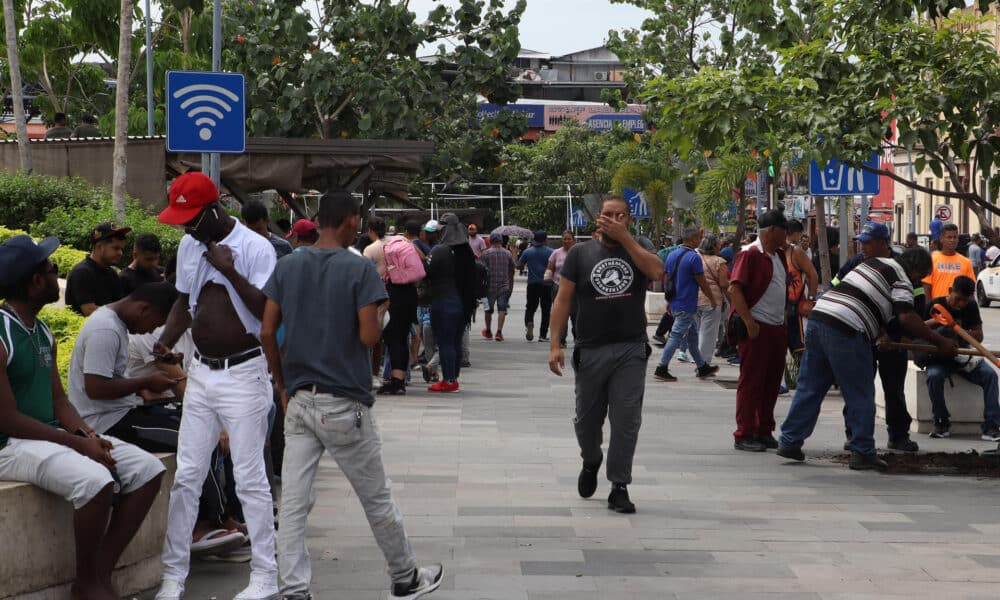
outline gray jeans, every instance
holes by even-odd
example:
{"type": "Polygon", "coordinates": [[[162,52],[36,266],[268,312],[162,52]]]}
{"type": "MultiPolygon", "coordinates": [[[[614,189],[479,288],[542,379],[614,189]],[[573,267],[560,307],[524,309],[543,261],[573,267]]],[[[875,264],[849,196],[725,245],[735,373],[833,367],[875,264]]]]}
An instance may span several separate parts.
{"type": "Polygon", "coordinates": [[[604,420],[607,414],[611,430],[606,471],[608,480],[613,483],[630,484],[632,465],[640,425],[648,357],[651,350],[646,343],[637,342],[575,348],[573,364],[575,371],[576,411],[574,426],[584,465],[595,468],[603,461],[602,445],[604,420]]]}
{"type": "Polygon", "coordinates": [[[371,409],[355,401],[300,389],[290,401],[285,419],[285,447],[282,474],[282,492],[277,540],[282,595],[302,594],[309,591],[311,579],[311,565],[306,542],[306,519],[316,500],[313,485],[319,463],[324,451],[328,451],[352,486],[362,505],[374,536],[388,563],[389,575],[394,583],[411,581],[416,564],[415,557],[404,528],[402,515],[391,495],[391,483],[385,475],[380,435],[371,409]]]}

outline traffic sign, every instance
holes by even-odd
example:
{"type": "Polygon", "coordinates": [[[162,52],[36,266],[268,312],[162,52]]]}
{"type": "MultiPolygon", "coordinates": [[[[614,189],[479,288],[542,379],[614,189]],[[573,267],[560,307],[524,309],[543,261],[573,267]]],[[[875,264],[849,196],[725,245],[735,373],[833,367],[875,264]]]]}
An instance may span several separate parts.
{"type": "Polygon", "coordinates": [[[588,226],[588,220],[586,216],[586,213],[583,208],[573,209],[569,217],[568,228],[578,228],[588,226]]]}
{"type": "Polygon", "coordinates": [[[651,217],[651,213],[642,193],[626,187],[623,192],[623,196],[629,203],[632,218],[647,218],[651,217]]]}
{"type": "MultiPolygon", "coordinates": [[[[811,161],[809,176],[809,191],[812,195],[835,196],[874,195],[878,194],[880,190],[880,178],[878,174],[859,169],[850,168],[839,160],[833,159],[822,170],[815,161],[811,161]]],[[[863,164],[875,169],[879,169],[879,153],[873,153],[872,158],[863,164]]]]}
{"type": "Polygon", "coordinates": [[[942,204],[935,207],[934,215],[936,219],[943,222],[947,222],[952,220],[953,215],[953,211],[952,206],[946,204],[942,204]]]}
{"type": "Polygon", "coordinates": [[[166,83],[167,103],[166,119],[167,123],[167,151],[172,152],[220,153],[241,153],[245,151],[246,137],[246,117],[245,82],[243,74],[233,73],[182,71],[168,71],[166,83]]]}

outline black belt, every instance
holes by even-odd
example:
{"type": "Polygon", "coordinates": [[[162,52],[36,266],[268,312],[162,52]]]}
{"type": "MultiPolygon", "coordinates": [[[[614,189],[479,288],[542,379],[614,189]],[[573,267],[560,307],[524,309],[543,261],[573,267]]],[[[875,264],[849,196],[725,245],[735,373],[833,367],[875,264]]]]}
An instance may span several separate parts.
{"type": "Polygon", "coordinates": [[[206,365],[212,370],[220,370],[235,366],[262,355],[262,350],[259,346],[247,351],[225,357],[215,358],[202,355],[197,351],[194,358],[206,365]]]}
{"type": "Polygon", "coordinates": [[[336,395],[335,391],[331,388],[324,386],[313,384],[306,384],[298,387],[294,389],[291,395],[293,396],[300,391],[307,391],[315,394],[336,395]]]}

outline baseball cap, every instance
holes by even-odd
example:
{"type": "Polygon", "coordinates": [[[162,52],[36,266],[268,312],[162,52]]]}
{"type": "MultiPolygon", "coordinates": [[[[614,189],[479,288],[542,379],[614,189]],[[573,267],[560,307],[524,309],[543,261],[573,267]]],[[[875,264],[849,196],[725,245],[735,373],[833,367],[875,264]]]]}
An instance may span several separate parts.
{"type": "Polygon", "coordinates": [[[312,221],[305,219],[298,219],[295,223],[285,238],[290,238],[294,236],[311,235],[317,231],[317,226],[312,221]]]}
{"type": "Polygon", "coordinates": [[[425,223],[424,227],[424,231],[431,232],[435,232],[440,231],[441,227],[440,223],[436,220],[432,219],[425,223]]]}
{"type": "Polygon", "coordinates": [[[109,239],[119,237],[123,238],[133,229],[126,227],[120,228],[116,228],[114,224],[110,222],[103,222],[95,227],[92,231],[91,236],[92,245],[109,239]]]}
{"type": "Polygon", "coordinates": [[[205,206],[219,199],[218,189],[209,177],[199,172],[189,172],[183,174],[174,181],[169,190],[169,206],[158,215],[158,220],[165,223],[176,225],[183,225],[192,221],[205,206]]]}
{"type": "Polygon", "coordinates": [[[941,233],[944,223],[937,219],[933,219],[930,224],[930,238],[933,240],[940,238],[941,233]]]}
{"type": "Polygon", "coordinates": [[[498,241],[502,242],[503,240],[503,236],[501,233],[497,232],[492,232],[489,237],[491,242],[494,241],[498,241]]]}
{"type": "Polygon", "coordinates": [[[52,254],[60,245],[59,239],[55,237],[47,237],[37,244],[30,236],[23,234],[12,237],[0,245],[0,286],[7,287],[14,284],[52,254]]]}
{"type": "Polygon", "coordinates": [[[858,235],[854,237],[854,240],[866,242],[878,239],[889,240],[890,238],[890,233],[886,225],[876,222],[866,222],[858,235]]]}
{"type": "Polygon", "coordinates": [[[773,227],[779,227],[783,229],[787,229],[787,219],[782,211],[774,210],[768,210],[763,213],[758,220],[758,228],[763,229],[773,227]]]}

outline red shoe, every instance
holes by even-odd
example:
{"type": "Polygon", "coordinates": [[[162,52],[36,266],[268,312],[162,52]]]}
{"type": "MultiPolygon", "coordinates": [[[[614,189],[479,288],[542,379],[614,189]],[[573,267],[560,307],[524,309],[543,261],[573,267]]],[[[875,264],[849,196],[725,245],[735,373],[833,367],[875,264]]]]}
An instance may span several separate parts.
{"type": "Polygon", "coordinates": [[[444,381],[440,381],[432,385],[427,388],[429,392],[447,393],[453,391],[450,384],[444,381]]]}
{"type": "MultiPolygon", "coordinates": [[[[482,337],[489,340],[493,339],[493,335],[489,329],[484,328],[481,332],[482,337]]],[[[498,331],[498,338],[501,337],[498,331]]]]}
{"type": "Polygon", "coordinates": [[[450,383],[445,383],[448,387],[448,392],[458,392],[459,390],[459,384],[457,380],[450,383]]]}
{"type": "Polygon", "coordinates": [[[504,341],[504,337],[502,333],[498,331],[495,337],[495,340],[499,342],[503,342],[504,341]]]}

